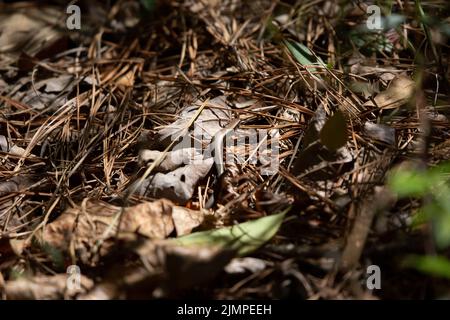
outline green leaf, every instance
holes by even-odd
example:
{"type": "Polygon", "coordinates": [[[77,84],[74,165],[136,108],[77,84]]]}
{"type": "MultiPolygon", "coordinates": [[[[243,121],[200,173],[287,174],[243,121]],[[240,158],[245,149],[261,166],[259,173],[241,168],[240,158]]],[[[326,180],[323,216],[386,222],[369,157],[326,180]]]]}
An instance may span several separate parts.
{"type": "Polygon", "coordinates": [[[421,196],[428,192],[430,186],[429,179],[424,172],[420,172],[415,170],[410,170],[400,169],[392,172],[388,179],[388,183],[391,189],[400,197],[417,196],[421,196]]]}
{"type": "Polygon", "coordinates": [[[231,227],[227,227],[219,229],[195,233],[177,238],[172,240],[175,244],[184,246],[199,245],[213,246],[216,245],[236,250],[238,255],[242,256],[253,252],[275,235],[281,225],[286,212],[288,212],[290,207],[283,212],[258,219],[239,224],[231,227]]]}
{"type": "MultiPolygon", "coordinates": [[[[291,53],[300,64],[304,66],[319,65],[326,67],[325,63],[319,58],[321,57],[316,57],[312,51],[309,48],[302,44],[297,42],[291,41],[284,41],[284,43],[287,47],[291,53]]],[[[310,71],[316,71],[316,69],[311,67],[310,71]]]]}
{"type": "Polygon", "coordinates": [[[448,196],[450,193],[450,188],[446,184],[440,186],[438,191],[434,192],[434,201],[423,208],[427,215],[431,217],[431,220],[433,224],[434,236],[436,243],[439,248],[447,248],[450,244],[450,197],[448,196]]]}
{"type": "Polygon", "coordinates": [[[348,139],[346,119],[341,111],[337,110],[325,123],[320,133],[320,140],[322,144],[326,146],[330,150],[336,150],[345,145],[348,139]]]}
{"type": "Polygon", "coordinates": [[[422,196],[436,188],[441,188],[446,179],[446,175],[450,172],[450,165],[447,163],[430,169],[427,171],[421,171],[417,169],[399,169],[392,171],[388,179],[388,183],[391,189],[401,197],[416,196],[422,196]]]}
{"type": "Polygon", "coordinates": [[[447,258],[440,256],[409,256],[404,262],[405,266],[414,268],[421,272],[435,276],[441,277],[445,278],[450,279],[450,262],[447,258]]]}
{"type": "Polygon", "coordinates": [[[448,177],[450,170],[450,163],[445,163],[424,171],[413,168],[407,169],[403,168],[392,171],[388,179],[388,183],[391,189],[401,197],[420,197],[429,196],[429,200],[426,205],[421,208],[413,221],[413,227],[425,222],[431,221],[433,225],[433,235],[438,247],[443,248],[450,246],[450,196],[450,188],[448,184],[448,177]]]}
{"type": "Polygon", "coordinates": [[[156,0],[140,0],[141,3],[147,11],[152,11],[154,9],[156,2],[156,0]]]}

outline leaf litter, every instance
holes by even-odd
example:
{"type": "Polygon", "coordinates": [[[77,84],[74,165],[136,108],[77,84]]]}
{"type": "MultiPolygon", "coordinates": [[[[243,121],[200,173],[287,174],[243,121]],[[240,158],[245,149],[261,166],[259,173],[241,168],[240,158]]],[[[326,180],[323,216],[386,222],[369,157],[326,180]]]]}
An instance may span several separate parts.
{"type": "Polygon", "coordinates": [[[152,1],[93,1],[83,4],[83,29],[68,31],[65,25],[65,6],[54,0],[45,5],[0,3],[0,37],[0,297],[8,299],[111,299],[200,297],[244,299],[259,298],[345,299],[364,298],[416,298],[433,291],[437,297],[448,295],[448,282],[434,281],[430,292],[428,275],[401,268],[394,257],[429,253],[430,236],[424,228],[414,228],[411,222],[420,207],[420,198],[397,199],[386,186],[386,177],[392,168],[414,158],[419,167],[434,166],[449,159],[448,105],[449,101],[447,33],[434,26],[432,38],[428,24],[416,21],[425,12],[447,21],[448,3],[423,1],[419,11],[402,0],[383,11],[393,13],[383,20],[387,32],[366,30],[364,8],[345,1],[340,8],[333,1],[274,3],[270,1],[152,1]],[[386,271],[382,290],[370,291],[364,286],[367,266],[376,264],[386,271]],[[81,286],[75,291],[68,290],[66,270],[74,265],[81,269],[81,286]],[[267,174],[271,154],[263,143],[277,141],[277,171],[267,174]],[[243,138],[256,130],[267,132],[266,140],[256,146],[243,138]],[[226,156],[232,156],[234,163],[224,162],[226,156]]]}

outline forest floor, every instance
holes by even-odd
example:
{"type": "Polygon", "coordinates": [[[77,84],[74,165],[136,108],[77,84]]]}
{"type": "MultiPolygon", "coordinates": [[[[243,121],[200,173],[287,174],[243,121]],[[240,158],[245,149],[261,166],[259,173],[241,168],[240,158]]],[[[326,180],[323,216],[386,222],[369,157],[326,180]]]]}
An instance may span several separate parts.
{"type": "Polygon", "coordinates": [[[230,299],[427,299],[450,298],[450,167],[445,163],[450,157],[450,49],[450,6],[448,1],[375,1],[376,7],[360,1],[246,1],[242,0],[100,1],[74,1],[70,8],[65,1],[0,1],[0,297],[4,299],[137,299],[192,297],[230,299]]]}

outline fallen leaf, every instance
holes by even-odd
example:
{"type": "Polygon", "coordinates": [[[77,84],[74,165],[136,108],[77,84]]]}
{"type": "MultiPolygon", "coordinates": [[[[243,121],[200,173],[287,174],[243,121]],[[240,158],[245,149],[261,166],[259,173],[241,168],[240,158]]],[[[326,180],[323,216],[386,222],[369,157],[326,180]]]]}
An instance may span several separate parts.
{"type": "Polygon", "coordinates": [[[174,223],[175,229],[178,236],[186,235],[191,233],[193,229],[199,226],[203,222],[204,218],[204,212],[197,210],[192,210],[187,208],[176,206],[172,206],[172,216],[174,223]]]}
{"type": "Polygon", "coordinates": [[[116,85],[118,86],[129,87],[133,87],[135,78],[134,72],[132,69],[125,74],[120,77],[116,81],[116,85]]]}
{"type": "Polygon", "coordinates": [[[366,102],[364,105],[366,107],[377,107],[381,109],[388,109],[397,108],[407,104],[409,100],[413,97],[415,90],[416,83],[408,77],[403,75],[399,75],[393,79],[386,90],[378,94],[374,99],[375,104],[371,101],[366,102]]]}
{"type": "Polygon", "coordinates": [[[176,208],[170,200],[162,199],[152,202],[146,202],[124,209],[120,221],[120,230],[118,231],[119,218],[122,208],[100,201],[87,199],[79,206],[68,209],[54,221],[46,226],[41,238],[44,243],[58,250],[68,252],[72,247],[77,257],[87,264],[96,264],[99,255],[103,256],[111,250],[112,242],[108,240],[117,235],[134,233],[152,239],[164,239],[176,229],[178,235],[184,235],[203,222],[203,213],[183,208],[176,208]],[[97,253],[94,249],[101,243],[97,253]]]}
{"type": "MultiPolygon", "coordinates": [[[[293,41],[283,41],[291,53],[300,64],[306,66],[319,65],[325,67],[325,64],[320,57],[316,57],[310,49],[301,43],[293,41]]],[[[316,68],[311,68],[310,71],[316,71],[316,68]]]]}
{"type": "Polygon", "coordinates": [[[158,198],[167,198],[179,204],[183,205],[192,197],[198,182],[208,174],[214,162],[213,157],[205,160],[198,160],[183,167],[178,168],[168,173],[157,173],[146,178],[144,182],[136,188],[133,184],[130,188],[135,189],[138,194],[150,196],[158,198]]]}
{"type": "Polygon", "coordinates": [[[320,142],[324,145],[330,150],[334,151],[342,147],[346,144],[348,138],[347,127],[346,119],[341,111],[337,110],[325,123],[323,127],[320,132],[320,142]]]}
{"type": "Polygon", "coordinates": [[[74,79],[72,75],[62,75],[55,77],[46,79],[42,81],[45,86],[44,91],[48,93],[59,93],[64,91],[68,91],[72,88],[71,83],[74,79]]]}
{"type": "Polygon", "coordinates": [[[56,9],[44,6],[32,7],[28,7],[23,10],[18,10],[13,14],[7,12],[0,14],[0,30],[3,30],[0,34],[0,53],[8,53],[13,55],[16,60],[22,51],[29,55],[33,56],[43,49],[61,38],[62,34],[56,27],[61,13],[56,9]]]}
{"type": "MultiPolygon", "coordinates": [[[[203,140],[206,143],[212,140],[213,137],[221,130],[228,125],[231,120],[231,114],[229,106],[227,105],[225,96],[219,96],[209,101],[207,105],[208,107],[203,110],[197,118],[194,125],[198,131],[194,134],[202,134],[203,140]]],[[[188,124],[195,115],[203,102],[199,100],[192,105],[184,109],[180,114],[180,118],[169,125],[162,127],[158,132],[160,141],[166,145],[170,142],[179,138],[188,136],[189,130],[188,124]]]]}
{"type": "Polygon", "coordinates": [[[150,150],[144,149],[140,151],[139,156],[139,162],[141,165],[145,164],[149,164],[155,161],[161,157],[163,157],[162,161],[159,164],[155,169],[164,172],[174,170],[182,166],[190,163],[200,156],[199,155],[195,148],[182,148],[184,149],[179,149],[168,152],[164,155],[164,153],[156,150],[150,150]]]}
{"type": "Polygon", "coordinates": [[[7,281],[4,287],[5,294],[8,300],[51,300],[72,298],[79,294],[85,293],[92,288],[94,284],[93,281],[83,275],[80,275],[80,285],[79,289],[75,288],[71,290],[67,287],[68,278],[68,274],[59,274],[52,276],[36,276],[30,279],[24,278],[19,278],[21,279],[7,281]]]}
{"type": "Polygon", "coordinates": [[[26,244],[26,241],[24,240],[14,239],[10,239],[9,242],[11,247],[13,251],[17,256],[21,256],[26,244]]]}
{"type": "MultiPolygon", "coordinates": [[[[111,247],[111,243],[106,241],[117,234],[118,218],[122,208],[108,204],[104,202],[86,199],[81,205],[67,210],[54,221],[46,226],[42,234],[42,241],[47,245],[64,252],[68,252],[71,247],[74,249],[75,256],[84,263],[94,265],[97,263],[99,257],[108,253],[111,247]],[[96,250],[96,244],[102,243],[100,247],[96,250]]],[[[121,218],[120,229],[120,233],[132,233],[137,232],[147,237],[161,239],[170,234],[174,229],[172,218],[170,215],[172,203],[166,200],[160,200],[150,203],[145,203],[125,209],[121,218]]]]}
{"type": "Polygon", "coordinates": [[[21,156],[25,153],[25,149],[21,148],[10,142],[8,140],[5,136],[1,135],[0,136],[0,149],[2,152],[9,153],[14,155],[21,156]]]}
{"type": "Polygon", "coordinates": [[[390,145],[395,145],[396,139],[395,133],[395,129],[383,124],[377,124],[370,122],[366,121],[364,125],[364,132],[371,138],[376,140],[381,141],[390,145]]]}
{"type": "Polygon", "coordinates": [[[174,229],[173,221],[171,216],[173,204],[164,199],[153,202],[145,202],[125,209],[122,218],[120,226],[120,232],[127,233],[138,233],[152,239],[162,239],[168,236],[174,229]]]}
{"type": "Polygon", "coordinates": [[[244,256],[254,251],[266,242],[270,240],[276,233],[281,225],[286,212],[291,208],[288,208],[283,212],[239,224],[231,227],[227,227],[208,231],[193,233],[189,235],[181,237],[171,240],[174,244],[184,246],[190,246],[194,245],[199,246],[219,246],[237,251],[238,255],[244,256]]]}

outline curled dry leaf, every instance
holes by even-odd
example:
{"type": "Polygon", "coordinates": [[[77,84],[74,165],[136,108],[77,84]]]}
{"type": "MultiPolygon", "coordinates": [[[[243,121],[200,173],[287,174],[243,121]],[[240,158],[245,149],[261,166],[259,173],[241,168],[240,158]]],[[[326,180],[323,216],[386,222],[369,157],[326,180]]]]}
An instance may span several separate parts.
{"type": "Polygon", "coordinates": [[[4,287],[5,294],[8,300],[43,300],[66,299],[75,297],[76,295],[85,293],[91,289],[94,284],[92,280],[80,274],[80,287],[75,286],[72,288],[67,287],[68,279],[68,274],[58,274],[53,276],[37,276],[30,279],[24,278],[19,278],[21,279],[7,281],[4,287]]]}
{"type": "Polygon", "coordinates": [[[195,210],[191,210],[185,207],[173,206],[172,209],[172,216],[174,223],[175,229],[178,236],[186,235],[191,233],[193,229],[197,227],[202,223],[204,219],[204,215],[201,211],[195,210]]]}
{"type": "Polygon", "coordinates": [[[203,213],[183,208],[176,208],[170,200],[163,199],[152,202],[146,202],[124,209],[120,221],[120,230],[118,231],[119,218],[122,208],[100,201],[86,199],[81,205],[67,210],[53,222],[47,225],[42,235],[42,239],[46,244],[63,251],[68,251],[73,248],[76,256],[85,264],[96,264],[98,257],[98,253],[101,257],[110,251],[113,242],[107,241],[116,235],[136,233],[151,239],[164,239],[176,229],[178,235],[183,235],[188,233],[203,222],[203,213]],[[97,252],[95,248],[100,244],[97,252]]]}
{"type": "Polygon", "coordinates": [[[363,106],[370,107],[377,107],[381,109],[388,109],[397,108],[403,105],[407,104],[414,94],[416,85],[414,81],[408,77],[403,75],[399,75],[393,79],[386,90],[380,93],[374,98],[374,102],[370,101],[366,102],[363,106]]]}
{"type": "Polygon", "coordinates": [[[21,156],[25,153],[25,149],[21,148],[10,142],[8,140],[5,136],[1,135],[0,136],[0,149],[2,152],[9,153],[14,155],[21,156]]]}
{"type": "Polygon", "coordinates": [[[179,204],[184,204],[192,197],[198,182],[208,174],[214,162],[213,157],[205,160],[197,160],[190,164],[167,173],[157,173],[148,177],[141,185],[136,188],[137,192],[141,195],[146,195],[159,198],[167,198],[179,204]]]}
{"type": "MultiPolygon", "coordinates": [[[[195,125],[199,131],[203,134],[203,141],[209,141],[221,130],[228,125],[231,119],[230,109],[226,102],[225,96],[219,96],[209,101],[206,108],[202,111],[195,121],[195,125]]],[[[189,128],[188,124],[195,115],[198,109],[203,103],[203,102],[199,100],[192,105],[184,109],[181,113],[179,119],[167,126],[161,128],[158,133],[162,143],[167,143],[179,139],[177,138],[187,136],[189,132],[189,128]]]]}
{"type": "Polygon", "coordinates": [[[134,71],[131,70],[129,71],[120,77],[116,80],[116,84],[117,86],[126,87],[133,87],[135,79],[134,71]]]}

